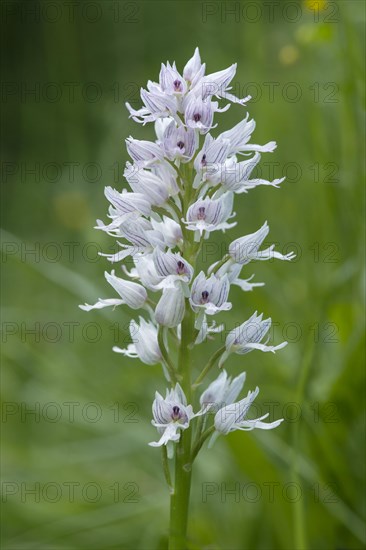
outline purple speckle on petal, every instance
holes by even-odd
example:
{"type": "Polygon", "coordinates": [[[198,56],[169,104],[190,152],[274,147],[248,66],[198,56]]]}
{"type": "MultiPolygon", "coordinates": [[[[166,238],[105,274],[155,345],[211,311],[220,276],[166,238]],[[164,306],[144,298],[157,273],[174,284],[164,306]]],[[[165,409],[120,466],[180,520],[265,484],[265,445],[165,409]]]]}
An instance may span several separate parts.
{"type": "Polygon", "coordinates": [[[173,406],[172,419],[177,420],[181,417],[180,408],[177,406],[173,406]]]}
{"type": "Polygon", "coordinates": [[[209,292],[205,290],[205,291],[202,292],[201,295],[202,296],[201,303],[207,303],[209,298],[209,292]]]}
{"type": "Polygon", "coordinates": [[[180,259],[177,263],[177,272],[178,274],[182,274],[186,272],[185,265],[180,259]]]}
{"type": "Polygon", "coordinates": [[[197,219],[200,220],[204,220],[206,216],[205,211],[206,210],[205,207],[199,207],[198,210],[197,219]]]}
{"type": "Polygon", "coordinates": [[[176,79],[173,83],[175,91],[180,92],[182,91],[182,82],[178,79],[176,79]]]}

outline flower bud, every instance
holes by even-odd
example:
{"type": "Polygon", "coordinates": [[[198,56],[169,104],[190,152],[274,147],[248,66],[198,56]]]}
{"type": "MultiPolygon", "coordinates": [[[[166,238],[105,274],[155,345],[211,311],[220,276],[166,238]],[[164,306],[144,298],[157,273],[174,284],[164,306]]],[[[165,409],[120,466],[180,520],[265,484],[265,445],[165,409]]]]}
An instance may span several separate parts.
{"type": "Polygon", "coordinates": [[[129,137],[126,141],[127,150],[130,156],[137,165],[141,166],[145,166],[152,163],[163,159],[163,152],[158,144],[151,142],[143,140],[139,140],[129,137]]]}
{"type": "Polygon", "coordinates": [[[155,319],[158,324],[172,328],[178,326],[183,319],[185,310],[185,301],[183,293],[180,287],[169,288],[165,289],[156,307],[155,314],[155,319]]]}
{"type": "Polygon", "coordinates": [[[105,272],[105,278],[121,297],[125,304],[127,304],[130,308],[135,309],[140,309],[145,303],[147,299],[147,293],[144,287],[136,283],[125,280],[121,278],[115,276],[114,269],[111,273],[105,272]]]}
{"type": "Polygon", "coordinates": [[[113,347],[113,351],[120,353],[128,357],[135,358],[139,358],[144,364],[153,365],[162,361],[162,357],[157,338],[157,327],[151,322],[147,322],[140,316],[140,324],[133,320],[130,322],[130,326],[129,328],[132,341],[133,339],[133,344],[129,344],[126,349],[122,349],[116,346],[113,347]]]}

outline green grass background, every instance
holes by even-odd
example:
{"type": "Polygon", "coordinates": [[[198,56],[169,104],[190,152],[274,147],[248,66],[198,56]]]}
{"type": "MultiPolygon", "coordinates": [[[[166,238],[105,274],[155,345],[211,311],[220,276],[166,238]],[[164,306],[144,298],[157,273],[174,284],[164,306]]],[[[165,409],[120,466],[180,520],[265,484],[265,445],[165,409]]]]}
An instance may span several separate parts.
{"type": "MultiPolygon", "coordinates": [[[[53,549],[161,549],[167,544],[168,496],[161,469],[159,451],[146,445],[157,436],[150,423],[152,396],[165,387],[159,367],[150,367],[112,353],[111,346],[128,342],[129,309],[122,307],[112,311],[84,313],[77,304],[112,295],[102,275],[109,262],[95,256],[96,247],[107,251],[114,240],[92,229],[96,218],[106,219],[105,184],[123,188],[124,138],[152,139],[153,127],[136,125],[128,119],[124,100],[139,106],[138,88],[158,76],[160,62],[174,59],[181,68],[198,44],[210,73],[238,62],[236,82],[247,93],[262,92],[247,108],[257,122],[254,143],[278,140],[277,152],[263,156],[262,163],[276,163],[273,177],[289,176],[282,189],[260,188],[236,199],[238,227],[222,237],[214,235],[212,241],[217,248],[269,221],[271,238],[282,252],[295,248],[299,258],[292,263],[266,262],[251,264],[244,272],[267,284],[248,294],[232,289],[233,310],[221,316],[229,328],[259,310],[275,321],[274,340],[289,339],[291,344],[277,355],[256,353],[232,357],[226,367],[232,375],[247,370],[246,390],[260,386],[258,405],[274,419],[284,415],[287,421],[275,432],[236,433],[218,440],[213,450],[204,449],[197,460],[193,482],[189,543],[191,548],[224,549],[359,549],[365,544],[364,507],[364,461],[363,244],[363,68],[365,7],[362,1],[319,2],[319,10],[309,9],[309,2],[275,3],[273,21],[268,17],[268,3],[167,1],[115,2],[105,1],[76,5],[74,21],[69,20],[65,2],[27,2],[26,13],[18,2],[3,2],[3,59],[5,90],[2,106],[3,175],[2,396],[3,401],[2,538],[4,550],[53,549]],[[26,87],[39,86],[39,96],[23,95],[26,87]],[[41,11],[39,22],[31,12],[37,5],[41,11]],[[225,13],[233,4],[240,16],[225,13]],[[102,93],[92,102],[96,89],[102,93]]],[[[216,116],[222,132],[244,117],[246,109],[233,105],[228,113],[216,116]]],[[[196,372],[219,342],[197,348],[195,359],[196,372]]],[[[269,165],[262,165],[263,177],[269,177],[269,165]]],[[[211,263],[220,257],[218,250],[208,259],[211,263]]]]}

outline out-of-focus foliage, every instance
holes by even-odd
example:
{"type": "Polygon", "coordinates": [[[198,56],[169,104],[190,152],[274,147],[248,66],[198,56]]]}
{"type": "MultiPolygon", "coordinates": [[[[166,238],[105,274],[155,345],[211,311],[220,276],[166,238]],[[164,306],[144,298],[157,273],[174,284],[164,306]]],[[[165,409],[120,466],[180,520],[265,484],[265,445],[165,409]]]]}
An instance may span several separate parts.
{"type": "MultiPolygon", "coordinates": [[[[259,385],[261,412],[270,411],[270,420],[283,416],[288,421],[273,433],[236,433],[218,440],[214,448],[200,453],[194,475],[189,536],[191,548],[233,549],[362,548],[365,538],[363,489],[364,475],[362,251],[363,83],[364,3],[359,1],[325,2],[269,2],[112,1],[72,3],[60,2],[3,2],[3,120],[3,286],[2,290],[3,408],[2,440],[3,549],[164,549],[168,523],[168,492],[164,484],[159,451],[146,445],[157,436],[150,423],[153,392],[164,387],[160,367],[148,367],[112,353],[111,346],[127,344],[130,313],[126,308],[87,314],[78,309],[78,303],[112,295],[102,275],[111,266],[95,252],[112,246],[112,240],[92,229],[96,218],[106,218],[107,203],[103,197],[104,184],[123,188],[124,138],[151,139],[154,130],[128,121],[124,100],[139,106],[138,88],[158,75],[160,61],[175,60],[180,68],[198,45],[211,73],[237,61],[236,89],[254,95],[247,108],[256,121],[255,143],[278,140],[278,151],[262,158],[262,177],[288,175],[282,189],[260,188],[236,199],[237,228],[213,242],[206,261],[212,263],[229,240],[258,229],[267,218],[272,240],[282,252],[294,249],[299,256],[293,263],[267,262],[251,264],[245,272],[267,285],[250,293],[232,289],[233,311],[222,315],[229,329],[257,310],[273,317],[275,339],[286,338],[291,344],[277,355],[256,353],[230,357],[229,372],[247,371],[246,389],[259,385]]],[[[217,117],[227,129],[240,120],[247,111],[234,105],[227,113],[217,117]]],[[[201,366],[218,341],[196,349],[196,369],[201,366]]]]}

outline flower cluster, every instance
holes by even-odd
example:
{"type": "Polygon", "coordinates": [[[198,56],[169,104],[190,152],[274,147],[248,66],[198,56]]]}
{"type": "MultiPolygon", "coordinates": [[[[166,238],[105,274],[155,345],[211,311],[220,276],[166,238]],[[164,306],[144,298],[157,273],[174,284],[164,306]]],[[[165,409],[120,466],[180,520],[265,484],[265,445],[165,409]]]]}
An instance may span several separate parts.
{"type": "MultiPolygon", "coordinates": [[[[130,256],[134,265],[129,271],[124,265],[104,274],[117,296],[112,298],[101,298],[93,305],[79,306],[86,311],[125,304],[134,310],[145,310],[146,316],[130,322],[131,343],[125,350],[115,346],[114,351],[129,357],[135,357],[149,365],[160,363],[170,385],[165,398],[157,391],[153,406],[153,423],[161,437],[150,445],[159,446],[177,442],[194,419],[199,424],[198,441],[205,434],[215,436],[236,430],[273,429],[283,420],[270,423],[262,422],[266,416],[255,419],[249,419],[249,409],[258,393],[258,389],[236,402],[245,380],[244,373],[233,379],[223,370],[200,396],[200,411],[194,413],[185,395],[191,399],[191,385],[185,387],[184,351],[201,343],[210,335],[223,330],[211,319],[218,313],[232,308],[229,298],[231,285],[236,285],[246,292],[264,283],[251,282],[253,277],[239,278],[243,267],[253,260],[281,259],[290,261],[295,254],[282,255],[271,246],[262,246],[269,233],[267,221],[256,231],[231,242],[226,256],[203,271],[196,273],[196,259],[206,238],[214,231],[225,231],[236,225],[233,208],[235,195],[245,193],[259,185],[278,187],[283,179],[269,181],[251,176],[263,153],[275,151],[275,141],[260,145],[249,143],[256,124],[248,115],[233,128],[214,137],[211,132],[215,127],[214,115],[225,111],[234,103],[245,106],[250,97],[239,99],[230,92],[230,85],[236,73],[236,63],[224,70],[207,75],[198,48],[180,73],[175,64],[162,64],[158,82],[149,81],[146,89],[141,89],[142,107],[137,110],[127,104],[131,119],[139,123],[154,122],[156,138],[152,141],[139,140],[129,137],[125,144],[132,162],[127,162],[124,174],[131,190],[117,190],[106,186],[105,195],[110,204],[107,224],[98,219],[96,228],[116,238],[118,246],[116,254],[104,254],[112,264],[118,264],[130,256]],[[177,368],[174,363],[174,350],[179,347],[183,361],[177,368]],[[211,428],[203,431],[210,419],[214,414],[211,428]],[[189,334],[182,335],[188,326],[189,334]]],[[[275,352],[287,343],[271,346],[266,338],[271,326],[271,318],[264,319],[255,312],[248,320],[228,333],[225,343],[202,372],[194,389],[200,385],[204,376],[217,360],[220,368],[232,353],[245,354],[255,350],[275,352]]]]}

